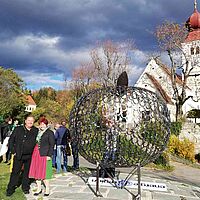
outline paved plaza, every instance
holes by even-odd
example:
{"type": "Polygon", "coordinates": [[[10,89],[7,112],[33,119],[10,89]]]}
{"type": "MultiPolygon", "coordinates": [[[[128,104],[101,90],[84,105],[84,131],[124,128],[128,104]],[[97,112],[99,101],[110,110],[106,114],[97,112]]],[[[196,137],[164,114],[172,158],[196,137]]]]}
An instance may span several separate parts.
{"type": "MultiPolygon", "coordinates": [[[[119,189],[112,187],[105,187],[101,186],[100,191],[101,197],[98,197],[95,195],[96,191],[96,185],[87,185],[87,178],[95,174],[95,166],[89,163],[81,158],[81,171],[72,172],[68,172],[60,175],[56,175],[51,182],[51,192],[49,197],[44,197],[43,194],[37,197],[33,196],[33,193],[26,195],[28,200],[40,200],[38,199],[61,200],[131,200],[135,199],[133,195],[137,194],[137,189],[132,189],[128,188],[124,189],[119,189]],[[92,169],[88,170],[87,168],[92,169]]],[[[167,191],[153,191],[142,189],[142,200],[200,200],[200,169],[190,167],[173,161],[172,165],[176,166],[174,172],[167,172],[159,170],[154,170],[147,168],[142,168],[142,173],[141,181],[145,182],[149,182],[162,183],[167,185],[167,191]]],[[[119,178],[123,180],[131,169],[128,169],[116,169],[119,173],[119,178]]],[[[132,180],[136,180],[136,174],[130,179],[132,180]]],[[[34,190],[35,185],[33,183],[31,186],[32,190],[34,190]]],[[[71,161],[70,159],[69,165],[71,161]]]]}

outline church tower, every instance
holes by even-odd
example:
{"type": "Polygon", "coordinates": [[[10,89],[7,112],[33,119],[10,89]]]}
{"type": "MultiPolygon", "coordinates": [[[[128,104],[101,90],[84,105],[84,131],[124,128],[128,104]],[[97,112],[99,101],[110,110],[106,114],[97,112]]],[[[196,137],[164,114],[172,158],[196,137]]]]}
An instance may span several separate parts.
{"type": "Polygon", "coordinates": [[[182,63],[186,63],[186,60],[189,61],[189,69],[191,69],[190,75],[187,80],[187,84],[189,88],[190,88],[192,92],[193,100],[198,101],[200,105],[200,14],[198,11],[197,6],[197,2],[198,1],[194,0],[194,11],[192,15],[190,16],[186,22],[186,27],[188,30],[188,34],[183,44],[182,45],[183,54],[182,63]]]}

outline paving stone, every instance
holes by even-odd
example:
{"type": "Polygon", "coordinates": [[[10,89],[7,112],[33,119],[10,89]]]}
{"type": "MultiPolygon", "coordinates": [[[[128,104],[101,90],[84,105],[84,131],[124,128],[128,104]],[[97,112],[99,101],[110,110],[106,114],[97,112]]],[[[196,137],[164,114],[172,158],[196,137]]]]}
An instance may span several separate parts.
{"type": "MultiPolygon", "coordinates": [[[[67,177],[65,177],[66,181],[63,177],[59,177],[51,182],[51,195],[46,199],[51,200],[105,200],[120,200],[124,199],[128,200],[132,200],[131,192],[135,196],[137,193],[137,189],[133,189],[127,188],[127,190],[123,189],[117,189],[113,187],[100,187],[100,192],[104,197],[96,197],[95,195],[96,187],[87,185],[84,181],[80,181],[80,177],[77,178],[76,175],[73,175],[68,183],[66,183],[67,177]]],[[[193,187],[177,182],[167,181],[166,183],[168,188],[168,192],[160,192],[154,191],[142,190],[142,200],[178,200],[176,199],[183,200],[194,200],[199,199],[200,195],[200,187],[193,187]],[[183,198],[186,197],[186,199],[183,198]]],[[[34,196],[30,194],[27,198],[29,200],[38,200],[34,196]]],[[[32,188],[36,185],[32,183],[31,188],[32,188]]],[[[156,182],[153,178],[150,182],[156,182]]],[[[42,193],[39,197],[43,197],[44,200],[45,200],[42,193]]],[[[163,183],[163,181],[156,181],[158,182],[163,183]]]]}
{"type": "Polygon", "coordinates": [[[159,193],[153,193],[152,199],[155,200],[180,200],[182,199],[178,196],[171,195],[167,194],[159,193]]]}
{"type": "Polygon", "coordinates": [[[182,196],[187,196],[190,197],[188,196],[194,197],[197,195],[193,194],[195,193],[190,190],[180,190],[175,193],[176,194],[182,196]]]}
{"type": "Polygon", "coordinates": [[[35,198],[30,194],[24,196],[29,200],[35,200],[35,198]]]}
{"type": "Polygon", "coordinates": [[[167,189],[170,191],[178,191],[181,189],[179,188],[178,187],[175,183],[169,182],[171,183],[167,183],[167,189]]]}
{"type": "Polygon", "coordinates": [[[149,191],[142,191],[141,198],[143,200],[152,200],[152,193],[149,191]]]}
{"type": "MultiPolygon", "coordinates": [[[[61,199],[62,198],[58,198],[52,197],[54,198],[48,197],[48,199],[47,200],[74,200],[72,199],[67,198],[63,198],[61,199]]],[[[42,200],[46,200],[45,199],[46,198],[42,199],[42,200]]]]}
{"type": "Polygon", "coordinates": [[[61,180],[58,180],[50,182],[51,185],[62,185],[60,186],[65,185],[66,186],[70,184],[71,183],[73,183],[73,180],[65,180],[67,181],[61,180]]]}
{"type": "Polygon", "coordinates": [[[195,188],[196,189],[192,189],[192,190],[195,194],[196,196],[200,198],[200,190],[195,188]]]}
{"type": "Polygon", "coordinates": [[[59,192],[64,192],[73,193],[77,193],[82,191],[82,188],[80,187],[71,187],[61,186],[57,186],[54,190],[54,191],[59,192]]]}
{"type": "Polygon", "coordinates": [[[123,189],[117,189],[113,188],[115,189],[111,189],[108,193],[107,197],[109,198],[120,199],[124,199],[129,200],[127,199],[132,199],[132,195],[125,190],[123,189]]]}
{"type": "Polygon", "coordinates": [[[94,194],[93,193],[89,194],[91,193],[80,193],[73,191],[75,192],[68,193],[70,192],[55,192],[52,194],[50,198],[55,199],[71,199],[75,200],[73,199],[80,200],[78,199],[83,200],[92,200],[94,196],[94,194]]]}
{"type": "Polygon", "coordinates": [[[82,182],[77,182],[72,180],[66,184],[68,185],[66,186],[71,187],[75,187],[79,186],[80,187],[84,185],[86,185],[86,183],[82,182]]]}
{"type": "MultiPolygon", "coordinates": [[[[106,194],[106,196],[109,191],[109,188],[104,188],[100,187],[99,190],[100,193],[102,194],[106,194]]],[[[96,194],[96,188],[94,187],[87,187],[81,192],[91,192],[92,189],[96,194]]]]}
{"type": "Polygon", "coordinates": [[[119,199],[109,198],[99,197],[95,197],[91,200],[117,200],[119,199]]]}
{"type": "MultiPolygon", "coordinates": [[[[100,194],[104,195],[101,197],[95,197],[96,185],[87,185],[86,181],[88,177],[86,173],[82,178],[83,173],[79,173],[75,174],[71,173],[68,173],[59,175],[51,180],[50,184],[50,188],[51,192],[49,197],[44,197],[42,193],[39,197],[41,197],[45,200],[133,200],[131,193],[136,196],[137,192],[137,188],[132,189],[128,188],[124,189],[117,189],[113,187],[104,187],[100,186],[100,194]]],[[[141,190],[141,200],[200,200],[200,181],[198,181],[198,177],[200,177],[196,175],[196,181],[194,185],[191,179],[190,181],[189,172],[192,173],[191,170],[188,170],[188,181],[186,182],[180,178],[174,177],[173,174],[168,173],[164,172],[159,172],[161,176],[157,177],[157,172],[156,170],[153,175],[146,170],[144,176],[142,173],[142,181],[147,182],[163,183],[167,185],[167,192],[159,191],[141,190]]],[[[38,200],[38,197],[34,197],[31,193],[27,196],[27,200],[38,200]]],[[[119,173],[119,179],[124,179],[127,177],[128,173],[119,173]]],[[[133,175],[130,180],[137,180],[137,175],[133,175]]],[[[31,191],[35,187],[35,183],[31,185],[31,191]]],[[[200,171],[195,170],[195,173],[199,173],[200,176],[200,171]]],[[[185,168],[182,168],[182,172],[184,173],[185,168]]]]}

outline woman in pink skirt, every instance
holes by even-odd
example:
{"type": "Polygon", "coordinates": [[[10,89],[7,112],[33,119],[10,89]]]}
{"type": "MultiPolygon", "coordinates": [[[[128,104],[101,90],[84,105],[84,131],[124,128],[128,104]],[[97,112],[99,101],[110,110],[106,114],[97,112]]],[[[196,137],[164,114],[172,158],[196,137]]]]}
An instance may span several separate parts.
{"type": "Polygon", "coordinates": [[[33,151],[31,164],[29,172],[29,178],[33,178],[36,179],[37,187],[37,191],[33,194],[36,196],[42,193],[41,185],[41,181],[43,181],[45,185],[45,192],[44,196],[49,196],[50,191],[49,188],[49,181],[52,177],[52,158],[54,147],[55,142],[53,130],[52,132],[48,127],[48,121],[44,117],[39,120],[39,131],[36,139],[37,143],[33,151]]]}

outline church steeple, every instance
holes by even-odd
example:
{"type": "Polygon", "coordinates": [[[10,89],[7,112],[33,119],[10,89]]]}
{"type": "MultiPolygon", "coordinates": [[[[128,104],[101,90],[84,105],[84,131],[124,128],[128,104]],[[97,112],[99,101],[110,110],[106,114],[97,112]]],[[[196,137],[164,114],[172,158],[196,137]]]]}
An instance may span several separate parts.
{"type": "Polygon", "coordinates": [[[186,23],[187,27],[189,31],[195,30],[200,28],[200,14],[197,9],[197,0],[194,0],[194,11],[193,13],[189,18],[186,23]]]}
{"type": "Polygon", "coordinates": [[[197,0],[194,0],[194,10],[197,10],[197,0]]]}
{"type": "Polygon", "coordinates": [[[197,5],[197,0],[194,0],[194,10],[192,14],[188,19],[189,20],[187,20],[185,25],[188,30],[189,33],[186,39],[186,42],[197,40],[200,40],[200,13],[198,12],[197,5]]]}
{"type": "Polygon", "coordinates": [[[183,57],[182,58],[182,63],[187,63],[189,64],[186,66],[186,65],[183,64],[185,69],[186,69],[186,67],[190,70],[190,74],[188,78],[187,79],[187,85],[194,93],[190,96],[193,96],[193,99],[195,99],[199,101],[198,108],[199,110],[200,102],[200,76],[196,76],[196,74],[200,74],[199,59],[200,61],[200,14],[198,10],[197,4],[197,0],[194,0],[194,10],[192,14],[188,19],[186,23],[186,27],[188,28],[188,34],[183,44],[182,42],[182,49],[184,53],[183,57]]]}

